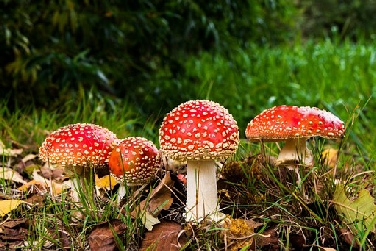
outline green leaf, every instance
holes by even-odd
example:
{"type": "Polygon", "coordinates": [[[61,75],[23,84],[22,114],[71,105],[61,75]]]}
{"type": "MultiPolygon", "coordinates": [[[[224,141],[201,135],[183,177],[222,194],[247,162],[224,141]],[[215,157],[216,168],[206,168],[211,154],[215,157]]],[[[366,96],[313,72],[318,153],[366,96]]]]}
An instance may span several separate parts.
{"type": "Polygon", "coordinates": [[[356,233],[362,229],[368,232],[375,232],[376,218],[376,206],[374,202],[374,198],[370,194],[369,190],[363,189],[360,191],[357,199],[353,200],[348,199],[345,192],[345,186],[341,184],[336,187],[333,200],[335,208],[338,212],[344,215],[344,221],[350,224],[351,229],[356,233]],[[363,224],[363,227],[358,225],[359,223],[363,224]]]}

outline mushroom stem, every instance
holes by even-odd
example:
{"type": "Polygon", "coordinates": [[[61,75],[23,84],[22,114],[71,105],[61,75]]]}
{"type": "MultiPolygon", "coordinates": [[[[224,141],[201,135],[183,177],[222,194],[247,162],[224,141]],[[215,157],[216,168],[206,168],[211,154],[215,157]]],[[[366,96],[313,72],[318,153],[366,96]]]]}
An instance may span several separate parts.
{"type": "MultiPolygon", "coordinates": [[[[95,181],[94,173],[89,168],[81,167],[75,167],[73,170],[74,174],[71,176],[72,184],[73,182],[73,187],[71,195],[72,197],[72,201],[75,202],[81,203],[82,201],[80,198],[80,192],[82,197],[83,194],[89,200],[94,198],[95,194],[94,190],[93,185],[95,181]]],[[[90,203],[92,202],[87,201],[90,203]]]]}
{"type": "Polygon", "coordinates": [[[299,161],[299,163],[302,163],[308,166],[312,166],[313,164],[313,158],[311,150],[308,149],[306,144],[307,138],[303,137],[299,138],[287,139],[285,144],[281,151],[280,152],[277,159],[277,164],[282,164],[288,162],[295,161],[299,161]]]}
{"type": "Polygon", "coordinates": [[[217,202],[217,190],[216,167],[214,160],[203,160],[199,161],[193,160],[187,160],[187,194],[186,217],[186,221],[194,221],[198,222],[204,218],[207,217],[215,221],[221,220],[221,214],[218,213],[219,209],[217,202]]]}

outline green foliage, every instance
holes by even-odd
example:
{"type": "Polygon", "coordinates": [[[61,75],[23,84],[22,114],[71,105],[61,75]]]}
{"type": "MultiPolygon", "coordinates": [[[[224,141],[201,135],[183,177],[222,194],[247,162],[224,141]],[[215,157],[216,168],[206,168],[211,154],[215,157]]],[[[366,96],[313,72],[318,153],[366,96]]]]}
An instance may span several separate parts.
{"type": "Polygon", "coordinates": [[[182,65],[187,56],[203,50],[215,50],[230,53],[233,47],[247,44],[249,40],[274,43],[289,40],[295,13],[293,4],[288,1],[240,1],[210,2],[198,0],[194,1],[122,1],[118,0],[110,1],[89,0],[85,1],[71,0],[32,2],[24,0],[13,1],[1,0],[0,5],[0,15],[2,22],[0,28],[0,86],[10,91],[2,93],[0,97],[8,97],[19,105],[26,106],[32,102],[39,107],[55,107],[64,102],[80,87],[86,88],[94,88],[105,93],[137,100],[142,99],[147,88],[145,79],[153,79],[162,67],[174,77],[184,72],[182,65]]]}
{"type": "Polygon", "coordinates": [[[376,10],[376,1],[372,0],[318,0],[314,1],[306,0],[299,0],[298,5],[303,9],[303,18],[304,16],[302,27],[305,35],[311,37],[319,37],[326,36],[344,39],[345,38],[350,38],[354,40],[364,39],[374,39],[376,21],[374,18],[374,14],[376,10]]]}

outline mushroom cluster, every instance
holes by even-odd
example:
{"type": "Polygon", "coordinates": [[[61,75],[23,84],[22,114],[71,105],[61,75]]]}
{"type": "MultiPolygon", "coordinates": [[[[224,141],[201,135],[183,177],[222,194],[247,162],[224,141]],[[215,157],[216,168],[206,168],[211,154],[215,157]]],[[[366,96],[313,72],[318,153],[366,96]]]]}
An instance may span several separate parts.
{"type": "MultiPolygon", "coordinates": [[[[187,163],[187,189],[186,220],[197,222],[208,217],[216,222],[224,218],[219,211],[217,196],[216,160],[226,160],[237,152],[239,141],[239,129],[236,121],[226,108],[217,103],[207,100],[191,100],[179,105],[165,116],[159,130],[159,136],[160,150],[150,141],[142,137],[129,137],[121,140],[117,139],[115,134],[107,129],[94,124],[80,123],[65,126],[50,134],[43,143],[39,150],[39,156],[44,162],[61,164],[68,171],[72,171],[79,182],[74,183],[76,187],[84,185],[85,179],[92,178],[93,169],[107,168],[112,176],[116,178],[121,184],[123,191],[119,193],[119,200],[125,192],[124,185],[133,186],[147,183],[156,173],[161,166],[161,159],[166,158],[187,163]]],[[[247,138],[251,141],[261,142],[286,141],[285,145],[278,155],[277,164],[296,162],[309,166],[313,165],[312,153],[307,147],[306,141],[311,137],[318,136],[332,139],[343,138],[345,131],[344,123],[337,117],[331,113],[314,107],[282,106],[277,106],[264,111],[249,122],[245,131],[247,138]]]]}

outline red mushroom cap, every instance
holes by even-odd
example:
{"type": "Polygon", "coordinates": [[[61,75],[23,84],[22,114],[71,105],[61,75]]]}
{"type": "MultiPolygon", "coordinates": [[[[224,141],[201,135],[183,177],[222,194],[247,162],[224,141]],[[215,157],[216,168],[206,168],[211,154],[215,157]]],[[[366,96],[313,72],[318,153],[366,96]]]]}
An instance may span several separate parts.
{"type": "Polygon", "coordinates": [[[180,105],[171,111],[164,119],[159,131],[159,139],[162,153],[173,159],[182,161],[188,159],[192,160],[209,159],[223,159],[232,155],[236,152],[239,142],[239,132],[237,123],[227,109],[215,102],[206,100],[191,100],[180,105]]]}
{"type": "Polygon", "coordinates": [[[332,139],[344,137],[345,129],[344,123],[337,117],[331,113],[314,107],[302,106],[304,107],[292,106],[277,106],[266,110],[259,114],[249,123],[245,132],[248,139],[253,140],[276,141],[291,138],[298,138],[318,136],[332,139]]]}
{"type": "Polygon", "coordinates": [[[45,140],[39,150],[39,156],[43,161],[57,164],[77,166],[105,167],[108,162],[109,155],[112,150],[112,142],[116,139],[116,135],[108,129],[93,124],[83,123],[78,123],[76,124],[71,124],[63,127],[51,133],[45,140]]]}
{"type": "Polygon", "coordinates": [[[111,175],[120,181],[126,180],[127,183],[132,184],[139,184],[146,183],[157,171],[160,167],[161,163],[159,152],[155,145],[150,141],[142,137],[128,137],[117,143],[111,154],[109,161],[109,166],[111,175]]]}

